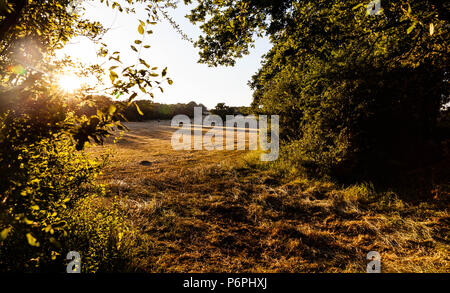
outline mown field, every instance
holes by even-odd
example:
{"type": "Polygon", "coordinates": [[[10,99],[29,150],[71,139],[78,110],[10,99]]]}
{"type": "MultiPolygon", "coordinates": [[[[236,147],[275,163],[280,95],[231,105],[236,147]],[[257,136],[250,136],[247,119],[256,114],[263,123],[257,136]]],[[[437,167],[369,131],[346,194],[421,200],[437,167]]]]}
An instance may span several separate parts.
{"type": "Polygon", "coordinates": [[[133,240],[125,243],[133,255],[124,270],[134,272],[366,272],[366,255],[370,250],[381,253],[382,272],[450,272],[449,247],[449,228],[450,218],[445,203],[440,201],[417,204],[403,201],[393,193],[376,193],[369,184],[341,186],[331,182],[309,180],[301,178],[282,178],[271,169],[260,165],[257,152],[241,151],[174,151],[171,146],[171,137],[175,129],[170,127],[168,121],[127,123],[130,131],[123,133],[115,143],[111,140],[103,146],[91,146],[88,151],[91,156],[110,155],[109,163],[99,180],[109,189],[108,196],[101,202],[108,206],[116,196],[134,234],[133,240]]]}

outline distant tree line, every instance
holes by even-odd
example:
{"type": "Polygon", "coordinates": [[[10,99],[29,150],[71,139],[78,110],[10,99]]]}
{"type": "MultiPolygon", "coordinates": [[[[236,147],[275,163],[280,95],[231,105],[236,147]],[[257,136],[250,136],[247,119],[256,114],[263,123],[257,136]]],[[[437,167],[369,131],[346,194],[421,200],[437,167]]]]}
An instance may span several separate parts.
{"type": "Polygon", "coordinates": [[[226,120],[226,116],[229,115],[248,115],[251,113],[251,109],[252,108],[243,106],[239,107],[233,106],[228,106],[224,104],[226,103],[218,103],[215,107],[215,108],[210,111],[211,113],[212,114],[220,116],[223,120],[226,120]]]}
{"type": "Polygon", "coordinates": [[[155,120],[162,119],[160,120],[171,119],[177,115],[186,115],[192,118],[194,117],[194,107],[202,107],[202,112],[206,112],[207,108],[203,104],[199,104],[193,101],[186,104],[184,103],[170,104],[156,103],[150,100],[139,100],[135,101],[131,104],[129,104],[125,101],[117,101],[105,96],[94,96],[89,102],[81,105],[74,103],[72,104],[69,102],[71,109],[79,116],[85,115],[88,116],[94,115],[99,111],[108,111],[112,106],[118,111],[115,113],[121,121],[138,121],[155,120]]]}

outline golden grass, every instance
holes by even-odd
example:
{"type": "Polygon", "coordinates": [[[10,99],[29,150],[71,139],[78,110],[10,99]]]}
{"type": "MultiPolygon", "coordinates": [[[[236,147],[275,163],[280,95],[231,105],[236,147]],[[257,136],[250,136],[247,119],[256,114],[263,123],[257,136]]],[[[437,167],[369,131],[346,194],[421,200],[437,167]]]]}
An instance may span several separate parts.
{"type": "Polygon", "coordinates": [[[126,132],[116,144],[109,143],[103,147],[90,147],[89,152],[94,156],[111,153],[110,163],[100,179],[104,183],[109,185],[110,195],[120,195],[121,204],[138,236],[133,248],[134,257],[128,271],[159,272],[365,272],[367,252],[374,250],[382,254],[382,272],[450,272],[449,247],[449,217],[447,207],[439,204],[425,204],[415,207],[400,200],[393,194],[376,194],[367,184],[343,188],[329,182],[311,181],[300,178],[286,183],[268,170],[254,169],[254,155],[241,151],[173,151],[169,142],[173,131],[167,121],[159,122],[129,123],[130,132],[126,132]]]}

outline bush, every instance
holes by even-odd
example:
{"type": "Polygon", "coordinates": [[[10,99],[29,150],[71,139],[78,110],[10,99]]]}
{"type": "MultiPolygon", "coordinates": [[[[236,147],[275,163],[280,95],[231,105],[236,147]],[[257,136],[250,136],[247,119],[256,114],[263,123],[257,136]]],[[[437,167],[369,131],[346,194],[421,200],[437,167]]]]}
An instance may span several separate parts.
{"type": "Polygon", "coordinates": [[[80,253],[81,257],[81,266],[82,272],[116,272],[125,270],[129,260],[131,259],[131,249],[134,238],[134,234],[126,224],[126,220],[123,213],[118,206],[118,200],[115,198],[112,203],[99,197],[91,196],[78,201],[76,205],[65,214],[65,218],[70,219],[67,229],[67,235],[64,239],[66,253],[70,251],[76,251],[80,253]]]}
{"type": "Polygon", "coordinates": [[[80,252],[87,260],[86,271],[96,271],[103,268],[102,264],[109,255],[105,253],[105,246],[110,246],[114,239],[116,244],[120,243],[120,231],[125,229],[123,219],[119,217],[116,206],[103,215],[95,214],[99,209],[87,205],[93,202],[92,197],[104,194],[104,188],[94,182],[107,158],[89,160],[83,152],[76,150],[76,142],[66,135],[48,132],[46,136],[34,137],[35,133],[27,131],[33,128],[33,122],[26,115],[16,116],[11,112],[0,117],[0,171],[3,177],[0,186],[0,271],[19,271],[23,272],[42,271],[64,271],[64,259],[70,247],[80,252]],[[77,248],[73,243],[86,243],[77,248]]]}

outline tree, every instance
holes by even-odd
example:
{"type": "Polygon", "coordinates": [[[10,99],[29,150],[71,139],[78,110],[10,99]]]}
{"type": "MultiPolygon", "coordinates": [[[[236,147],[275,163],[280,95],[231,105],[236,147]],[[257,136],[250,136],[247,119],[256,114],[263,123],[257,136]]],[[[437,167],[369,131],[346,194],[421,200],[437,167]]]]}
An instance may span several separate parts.
{"type": "Polygon", "coordinates": [[[235,113],[234,109],[226,105],[224,104],[226,103],[218,103],[215,107],[215,108],[211,110],[211,113],[219,116],[224,120],[225,120],[227,115],[234,115],[235,113]]]}
{"type": "Polygon", "coordinates": [[[274,47],[265,55],[262,67],[249,83],[254,90],[253,106],[260,111],[280,115],[284,138],[296,146],[298,159],[316,171],[355,178],[398,171],[405,167],[423,166],[429,164],[430,156],[417,157],[417,153],[429,153],[429,141],[433,139],[437,120],[442,105],[448,102],[448,67],[449,61],[448,26],[448,6],[439,1],[382,1],[382,14],[372,16],[366,15],[366,1],[259,1],[249,0],[220,2],[205,0],[198,3],[189,16],[192,22],[201,24],[204,33],[196,43],[200,50],[200,61],[213,66],[234,64],[234,60],[247,53],[256,36],[268,35],[274,47]]]}
{"type": "MultiPolygon", "coordinates": [[[[72,217],[80,203],[93,194],[104,194],[103,188],[94,182],[102,167],[102,160],[92,160],[86,157],[82,151],[87,141],[99,143],[116,128],[122,129],[120,110],[114,105],[87,115],[77,115],[70,109],[95,102],[93,91],[98,89],[85,87],[72,96],[53,86],[61,71],[72,70],[79,76],[91,75],[97,78],[101,86],[105,75],[109,76],[110,86],[103,90],[105,94],[128,97],[123,107],[130,105],[139,91],[150,94],[153,89],[161,89],[164,82],[173,83],[167,76],[167,68],[160,72],[141,58],[135,45],[140,45],[142,50],[149,47],[144,42],[144,36],[152,32],[146,28],[156,22],[158,11],[164,7],[156,7],[158,1],[151,2],[146,6],[147,18],[138,22],[137,31],[142,38],[129,46],[137,55],[138,64],[128,65],[121,63],[120,52],[109,52],[108,46],[100,41],[106,31],[100,24],[83,18],[83,10],[69,9],[73,2],[66,0],[20,0],[16,1],[0,0],[0,172],[2,176],[0,183],[0,270],[33,271],[41,265],[49,265],[56,260],[61,264],[69,244],[77,242],[84,243],[88,259],[97,258],[93,263],[93,271],[99,267],[100,258],[114,251],[104,251],[112,243],[105,243],[105,239],[118,239],[116,235],[109,234],[116,231],[122,221],[116,215],[117,210],[112,208],[108,217],[103,220],[93,217],[99,212],[92,206],[85,206],[76,216],[72,217]],[[81,35],[86,36],[100,46],[98,53],[100,63],[90,66],[74,63],[70,58],[56,59],[55,50],[62,48],[70,39],[81,35]]],[[[115,1],[98,1],[123,13],[135,13],[132,4],[145,1],[128,0],[129,7],[123,7],[115,1]]]]}
{"type": "MultiPolygon", "coordinates": [[[[46,96],[57,95],[65,95],[61,92],[49,91],[52,87],[59,72],[67,68],[78,67],[77,76],[91,75],[97,78],[100,84],[104,83],[103,78],[107,70],[111,86],[102,90],[107,94],[118,96],[127,95],[130,104],[137,95],[137,91],[152,95],[151,90],[156,89],[163,90],[161,86],[163,81],[173,83],[166,75],[167,69],[162,70],[160,74],[156,73],[157,68],[149,65],[145,60],[138,58],[138,63],[128,66],[121,63],[120,52],[109,52],[107,45],[101,42],[101,38],[106,31],[98,22],[94,22],[84,19],[82,15],[83,9],[72,11],[67,8],[74,1],[62,0],[40,1],[22,0],[11,3],[2,0],[2,12],[0,20],[0,63],[1,67],[0,74],[1,81],[0,106],[3,111],[10,110],[20,111],[22,107],[13,107],[34,100],[38,100],[37,95],[47,90],[46,96]],[[98,56],[104,59],[104,66],[95,65],[86,67],[82,64],[74,64],[70,59],[56,60],[55,50],[60,49],[72,38],[81,35],[88,37],[94,42],[100,45],[98,56]],[[110,69],[105,69],[107,64],[110,69]],[[121,74],[116,73],[120,69],[121,74]],[[160,75],[160,80],[156,79],[160,75]]],[[[63,123],[60,128],[71,128],[70,134],[77,140],[79,150],[90,139],[100,143],[112,126],[121,124],[114,124],[118,117],[114,117],[115,110],[111,109],[102,115],[94,115],[79,123],[63,123]]],[[[148,44],[143,44],[144,35],[152,33],[146,27],[155,23],[157,16],[156,3],[151,3],[146,7],[147,19],[138,21],[138,31],[143,40],[136,40],[134,45],[130,45],[131,50],[139,52],[135,45],[139,44],[142,50],[148,48],[148,44]]],[[[99,2],[125,13],[133,13],[135,9],[131,7],[123,7],[115,1],[108,1],[100,0],[99,2]]],[[[89,102],[92,96],[91,91],[100,89],[85,88],[77,94],[80,102],[89,102]]],[[[146,2],[141,0],[130,1],[129,4],[146,2]]]]}

